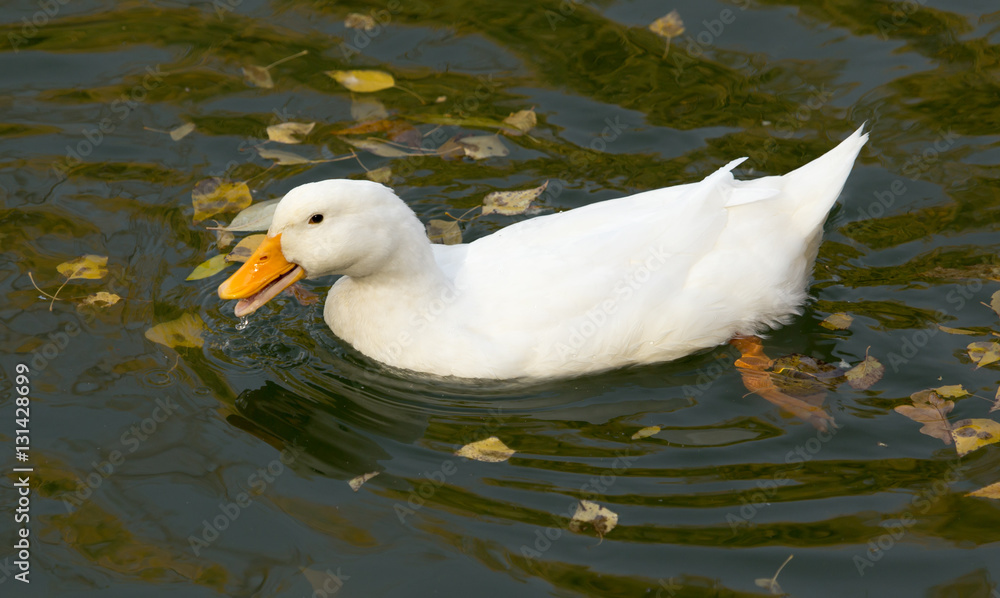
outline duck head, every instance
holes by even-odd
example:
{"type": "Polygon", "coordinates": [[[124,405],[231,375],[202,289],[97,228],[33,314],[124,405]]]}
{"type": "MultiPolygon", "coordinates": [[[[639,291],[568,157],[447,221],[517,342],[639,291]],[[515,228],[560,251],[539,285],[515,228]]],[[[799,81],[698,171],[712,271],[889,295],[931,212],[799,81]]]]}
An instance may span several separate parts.
{"type": "Polygon", "coordinates": [[[427,243],[423,227],[410,208],[387,187],[370,181],[336,179],[302,185],[289,191],[278,204],[265,239],[242,267],[218,287],[218,293],[221,299],[239,299],[235,312],[238,317],[250,314],[298,280],[338,274],[363,278],[391,268],[402,245],[415,235],[427,243]]]}

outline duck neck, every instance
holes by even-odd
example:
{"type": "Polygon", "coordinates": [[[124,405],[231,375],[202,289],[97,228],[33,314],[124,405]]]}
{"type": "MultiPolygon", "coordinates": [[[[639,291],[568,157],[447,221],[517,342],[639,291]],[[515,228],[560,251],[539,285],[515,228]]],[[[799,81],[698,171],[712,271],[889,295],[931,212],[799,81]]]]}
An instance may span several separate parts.
{"type": "Polygon", "coordinates": [[[390,248],[379,267],[363,275],[348,275],[356,284],[372,288],[383,287],[416,294],[432,292],[447,284],[446,277],[435,260],[430,241],[427,237],[423,225],[408,207],[405,225],[393,230],[390,248]]]}

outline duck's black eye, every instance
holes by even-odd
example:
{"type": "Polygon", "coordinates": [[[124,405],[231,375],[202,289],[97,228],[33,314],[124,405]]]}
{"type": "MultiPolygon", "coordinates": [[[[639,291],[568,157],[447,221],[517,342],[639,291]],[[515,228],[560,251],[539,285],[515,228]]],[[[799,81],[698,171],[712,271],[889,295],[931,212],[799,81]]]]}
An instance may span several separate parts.
{"type": "Polygon", "coordinates": [[[322,222],[323,220],[323,215],[319,213],[312,215],[309,220],[310,225],[311,224],[318,224],[322,222]]]}

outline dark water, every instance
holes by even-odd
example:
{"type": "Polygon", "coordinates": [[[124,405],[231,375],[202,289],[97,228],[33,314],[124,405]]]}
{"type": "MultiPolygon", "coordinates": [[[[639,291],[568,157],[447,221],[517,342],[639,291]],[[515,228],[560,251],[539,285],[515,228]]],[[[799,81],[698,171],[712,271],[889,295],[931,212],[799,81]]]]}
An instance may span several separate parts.
{"type": "MultiPolygon", "coordinates": [[[[996,315],[982,304],[999,288],[1000,14],[991,2],[656,2],[650,1],[328,2],[289,0],[187,2],[4,2],[0,32],[0,168],[3,373],[0,592],[4,596],[670,596],[767,595],[753,580],[770,576],[793,554],[778,583],[794,596],[998,596],[1000,505],[964,494],[1000,480],[1000,451],[994,445],[962,457],[892,409],[920,389],[960,383],[974,395],[956,399],[950,419],[986,417],[1000,378],[994,365],[976,369],[964,347],[1000,328],[996,315]],[[397,191],[425,220],[474,208],[488,191],[552,184],[541,210],[563,210],[624,194],[698,179],[734,157],[750,155],[743,174],[782,173],[814,158],[866,120],[873,133],[829,221],[806,313],[764,341],[769,356],[800,353],[829,362],[856,362],[868,352],[888,366],[884,379],[864,392],[841,386],[824,403],[840,427],[826,435],[745,390],[728,347],[674,362],[528,388],[446,386],[390,372],[332,338],[318,308],[284,296],[257,314],[244,331],[214,291],[223,276],[186,282],[190,269],[218,252],[214,234],[192,221],[191,189],[213,174],[248,182],[256,200],[273,198],[306,181],[365,175],[357,160],[274,167],[254,150],[280,119],[319,123],[304,145],[278,147],[317,160],[349,153],[332,131],[352,126],[351,95],[323,71],[374,67],[392,73],[402,87],[366,95],[423,132],[492,134],[485,123],[534,106],[540,121],[529,137],[503,137],[511,155],[487,160],[392,160],[361,153],[365,167],[393,166],[397,191]],[[204,347],[169,349],[144,337],[149,327],[191,313],[207,324],[204,347]],[[30,586],[15,580],[19,474],[11,468],[30,465],[30,586]],[[30,364],[30,461],[15,462],[15,379],[17,363],[30,364]],[[55,266],[85,254],[108,256],[107,277],[69,282],[52,307],[27,276],[51,295],[64,280],[55,266]],[[577,499],[592,499],[620,515],[607,537],[565,529],[577,499]],[[506,464],[472,462],[452,455],[462,443],[492,435],[518,451],[506,464]],[[664,58],[664,42],[645,27],[674,7],[688,26],[664,58]],[[240,67],[267,65],[305,49],[309,53],[273,68],[271,89],[247,85],[240,67]],[[343,26],[347,13],[375,11],[381,25],[367,35],[343,26]],[[104,289],[124,298],[109,308],[78,307],[79,298],[104,289]],[[831,331],[818,323],[835,311],[855,317],[848,330],[831,331]],[[382,473],[354,493],[346,480],[373,470],[382,473]],[[177,142],[162,132],[186,123],[197,129],[177,142]],[[937,324],[972,329],[976,337],[940,333],[937,324]],[[637,429],[662,426],[654,437],[630,440],[637,429]]],[[[488,216],[463,225],[467,241],[499,229],[519,217],[488,216]]],[[[329,281],[306,284],[323,294],[329,281]]]]}

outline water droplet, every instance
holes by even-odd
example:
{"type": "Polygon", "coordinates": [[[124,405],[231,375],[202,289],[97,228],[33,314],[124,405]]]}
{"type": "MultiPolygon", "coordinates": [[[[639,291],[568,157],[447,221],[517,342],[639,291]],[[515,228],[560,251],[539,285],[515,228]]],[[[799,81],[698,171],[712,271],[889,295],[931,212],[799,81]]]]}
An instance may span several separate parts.
{"type": "Polygon", "coordinates": [[[249,325],[249,316],[242,316],[239,322],[236,326],[236,330],[241,331],[245,330],[249,325]]]}

